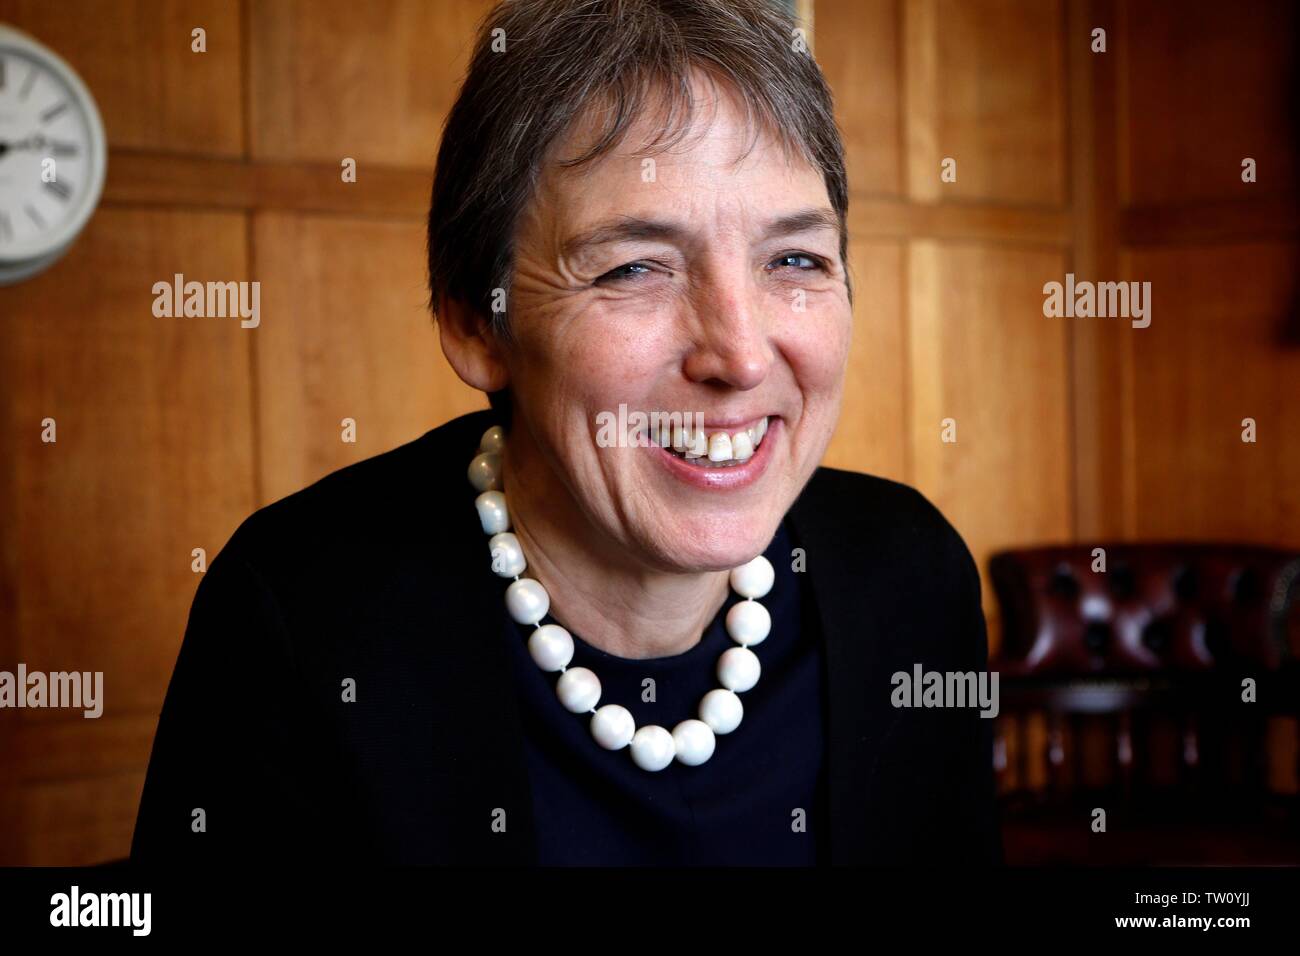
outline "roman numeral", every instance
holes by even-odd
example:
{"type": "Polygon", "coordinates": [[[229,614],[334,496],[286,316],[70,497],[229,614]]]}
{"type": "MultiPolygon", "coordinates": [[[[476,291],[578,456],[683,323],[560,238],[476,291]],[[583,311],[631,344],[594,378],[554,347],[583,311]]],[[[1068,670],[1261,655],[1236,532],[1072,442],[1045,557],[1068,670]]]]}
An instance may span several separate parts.
{"type": "Polygon", "coordinates": [[[0,58],[0,90],[4,89],[6,85],[6,61],[2,58],[0,58]]]}
{"type": "Polygon", "coordinates": [[[30,218],[37,227],[43,229],[46,224],[45,220],[40,215],[36,209],[30,204],[25,204],[24,209],[30,218]]]}
{"type": "Polygon", "coordinates": [[[42,123],[48,123],[66,110],[68,105],[67,101],[63,101],[41,113],[40,116],[42,123]]]}
{"type": "Polygon", "coordinates": [[[0,212],[0,239],[7,242],[12,240],[13,234],[11,221],[7,212],[0,212]]]}
{"type": "Polygon", "coordinates": [[[70,196],[72,191],[70,187],[66,182],[54,180],[43,183],[45,188],[60,199],[66,201],[70,196]]]}
{"type": "Polygon", "coordinates": [[[79,151],[77,144],[73,143],[67,143],[55,141],[51,141],[51,154],[54,156],[69,157],[78,155],[79,151]]]}

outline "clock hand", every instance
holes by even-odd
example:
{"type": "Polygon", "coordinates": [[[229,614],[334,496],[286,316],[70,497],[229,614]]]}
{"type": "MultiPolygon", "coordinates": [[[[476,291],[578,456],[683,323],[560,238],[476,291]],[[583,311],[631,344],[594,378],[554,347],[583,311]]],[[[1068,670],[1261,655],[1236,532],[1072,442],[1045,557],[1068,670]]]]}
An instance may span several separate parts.
{"type": "Polygon", "coordinates": [[[24,140],[0,141],[0,158],[9,152],[22,150],[30,148],[30,139],[24,140]]]}
{"type": "Polygon", "coordinates": [[[55,153],[66,153],[70,151],[75,152],[76,148],[74,144],[69,144],[47,138],[39,133],[21,140],[7,141],[0,140],[0,157],[9,151],[32,150],[37,152],[48,146],[55,153]]]}

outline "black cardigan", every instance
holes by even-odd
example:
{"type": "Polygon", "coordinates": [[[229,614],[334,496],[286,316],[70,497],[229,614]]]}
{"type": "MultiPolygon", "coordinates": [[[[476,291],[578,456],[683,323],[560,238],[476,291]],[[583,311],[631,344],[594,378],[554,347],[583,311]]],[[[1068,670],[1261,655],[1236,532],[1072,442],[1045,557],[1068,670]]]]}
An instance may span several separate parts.
{"type": "MultiPolygon", "coordinates": [[[[343,469],[247,518],[216,557],[200,583],[161,715],[134,834],[131,859],[206,862],[277,858],[487,865],[533,863],[532,817],[515,700],[501,638],[505,615],[498,579],[483,572],[488,555],[464,472],[493,413],[479,412],[456,419],[395,450],[343,469]],[[505,810],[506,832],[492,826],[505,810]],[[343,700],[350,680],[356,700],[343,700]]],[[[977,568],[959,535],[918,492],[889,480],[821,467],[788,514],[796,539],[803,547],[825,648],[831,863],[1001,862],[989,725],[974,709],[907,709],[890,704],[896,671],[981,671],[987,663],[977,568]]]]}

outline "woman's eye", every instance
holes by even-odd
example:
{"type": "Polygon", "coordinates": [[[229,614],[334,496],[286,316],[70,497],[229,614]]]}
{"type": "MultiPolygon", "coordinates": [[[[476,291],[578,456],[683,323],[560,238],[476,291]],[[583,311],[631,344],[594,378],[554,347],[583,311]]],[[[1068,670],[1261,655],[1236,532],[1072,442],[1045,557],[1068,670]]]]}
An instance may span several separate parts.
{"type": "Polygon", "coordinates": [[[801,271],[810,271],[822,268],[821,261],[812,256],[801,253],[786,253],[777,257],[769,265],[776,268],[794,268],[801,271]]]}
{"type": "Polygon", "coordinates": [[[598,282],[627,280],[637,276],[646,274],[652,271],[648,265],[642,262],[634,262],[619,266],[600,276],[596,281],[598,282]]]}

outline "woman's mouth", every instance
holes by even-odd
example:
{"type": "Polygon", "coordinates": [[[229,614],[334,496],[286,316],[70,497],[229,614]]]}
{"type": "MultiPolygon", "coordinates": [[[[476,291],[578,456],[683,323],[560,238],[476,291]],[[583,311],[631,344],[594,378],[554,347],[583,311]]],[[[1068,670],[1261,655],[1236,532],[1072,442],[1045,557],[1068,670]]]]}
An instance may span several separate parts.
{"type": "Polygon", "coordinates": [[[674,425],[670,433],[661,432],[646,437],[645,448],[672,477],[688,486],[710,491],[737,491],[754,484],[765,473],[774,453],[772,445],[782,439],[782,419],[778,416],[768,416],[749,422],[723,427],[715,425],[690,429],[674,425]]]}
{"type": "Polygon", "coordinates": [[[691,465],[702,468],[726,468],[741,465],[752,458],[766,436],[769,419],[765,416],[755,423],[740,429],[711,428],[707,427],[689,428],[682,426],[662,427],[657,435],[651,435],[651,442],[691,465]]]}

